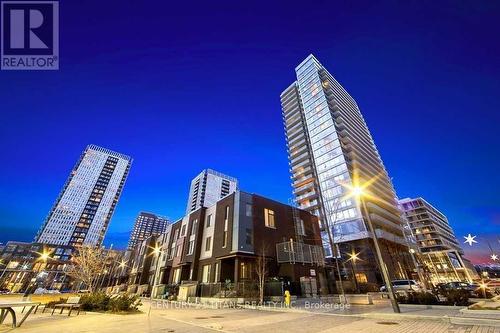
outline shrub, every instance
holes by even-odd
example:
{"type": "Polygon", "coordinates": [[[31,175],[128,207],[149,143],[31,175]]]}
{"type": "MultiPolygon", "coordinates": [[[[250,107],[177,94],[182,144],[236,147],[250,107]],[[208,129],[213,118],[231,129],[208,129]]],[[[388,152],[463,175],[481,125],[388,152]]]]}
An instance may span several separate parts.
{"type": "Polygon", "coordinates": [[[439,301],[437,297],[433,294],[429,292],[419,292],[416,297],[417,299],[418,304],[433,305],[435,305],[439,303],[439,301]]]}
{"type": "Polygon", "coordinates": [[[124,294],[111,297],[101,292],[95,292],[95,293],[83,295],[81,298],[80,302],[82,310],[89,311],[104,312],[108,311],[113,312],[136,312],[141,304],[138,295],[132,295],[124,294]]]}
{"type": "Polygon", "coordinates": [[[455,289],[457,290],[450,290],[446,293],[447,305],[465,306],[469,305],[469,292],[466,290],[455,289]]]}
{"type": "Polygon", "coordinates": [[[140,300],[138,295],[131,295],[123,294],[116,297],[110,299],[109,304],[109,310],[113,312],[133,312],[138,311],[138,308],[141,304],[140,300]]]}
{"type": "Polygon", "coordinates": [[[378,284],[372,283],[361,283],[360,282],[359,287],[361,293],[373,292],[377,292],[379,291],[379,287],[378,284]]]}
{"type": "Polygon", "coordinates": [[[399,303],[406,304],[412,304],[433,305],[438,304],[439,302],[438,298],[433,294],[428,292],[413,292],[411,293],[401,294],[397,294],[397,300],[399,303]]]}
{"type": "Polygon", "coordinates": [[[101,292],[94,292],[96,293],[86,294],[81,297],[80,302],[82,310],[89,311],[108,311],[109,307],[110,297],[105,294],[101,292]]]}
{"type": "Polygon", "coordinates": [[[48,308],[53,308],[55,304],[59,304],[64,303],[67,301],[67,298],[59,298],[59,299],[57,302],[56,300],[48,302],[45,307],[48,308]]]}

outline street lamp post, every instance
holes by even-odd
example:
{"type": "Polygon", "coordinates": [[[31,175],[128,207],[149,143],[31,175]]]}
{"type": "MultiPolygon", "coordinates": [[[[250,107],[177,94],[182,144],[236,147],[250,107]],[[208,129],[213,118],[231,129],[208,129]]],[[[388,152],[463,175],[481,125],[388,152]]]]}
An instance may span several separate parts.
{"type": "Polygon", "coordinates": [[[389,296],[393,310],[396,314],[401,312],[394,293],[388,271],[382,256],[377,237],[368,211],[365,203],[362,197],[363,195],[363,191],[359,186],[353,189],[354,196],[355,195],[361,204],[361,206],[363,213],[366,217],[366,219],[373,241],[376,254],[383,277],[389,296]]]}
{"type": "Polygon", "coordinates": [[[350,262],[353,279],[357,293],[360,293],[360,290],[359,285],[357,280],[355,271],[356,269],[356,262],[359,258],[357,253],[352,249],[350,254],[348,255],[350,256],[349,260],[350,262]]]}
{"type": "Polygon", "coordinates": [[[123,274],[124,269],[126,266],[127,261],[126,263],[126,261],[122,260],[119,265],[120,270],[120,274],[117,279],[115,286],[117,286],[119,281],[120,281],[123,274]]]}
{"type": "Polygon", "coordinates": [[[156,258],[156,262],[153,279],[153,284],[151,289],[150,298],[150,305],[148,313],[148,317],[150,315],[152,303],[153,301],[153,294],[154,288],[156,285],[157,278],[159,265],[160,260],[161,248],[160,246],[156,245],[152,253],[155,257],[156,258]]]}

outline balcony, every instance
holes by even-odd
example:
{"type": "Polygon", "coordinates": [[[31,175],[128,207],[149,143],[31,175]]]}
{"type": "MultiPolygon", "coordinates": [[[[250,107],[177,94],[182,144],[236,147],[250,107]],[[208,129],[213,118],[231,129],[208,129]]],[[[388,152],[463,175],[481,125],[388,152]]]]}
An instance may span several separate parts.
{"type": "Polygon", "coordinates": [[[294,188],[300,187],[314,180],[314,179],[311,174],[310,176],[306,177],[302,177],[298,179],[294,182],[293,181],[292,185],[294,188]]]}
{"type": "Polygon", "coordinates": [[[303,175],[312,170],[311,167],[306,167],[295,171],[292,177],[290,178],[295,179],[303,177],[303,175]]]}
{"type": "Polygon", "coordinates": [[[317,197],[317,193],[313,190],[308,192],[307,192],[304,194],[296,197],[296,201],[300,203],[302,200],[315,198],[317,197]]]}
{"type": "Polygon", "coordinates": [[[314,182],[310,182],[305,185],[302,186],[295,189],[294,189],[293,193],[296,195],[299,195],[305,192],[310,189],[313,189],[314,187],[314,182]]]}
{"type": "Polygon", "coordinates": [[[292,241],[285,242],[276,244],[277,262],[280,263],[289,263],[294,264],[298,263],[307,264],[314,264],[320,266],[324,266],[324,255],[322,246],[306,244],[292,241]]]}
{"type": "Polygon", "coordinates": [[[298,207],[301,209],[306,210],[316,208],[318,205],[318,201],[316,200],[312,200],[314,201],[309,201],[309,202],[303,205],[302,204],[298,207]]]}

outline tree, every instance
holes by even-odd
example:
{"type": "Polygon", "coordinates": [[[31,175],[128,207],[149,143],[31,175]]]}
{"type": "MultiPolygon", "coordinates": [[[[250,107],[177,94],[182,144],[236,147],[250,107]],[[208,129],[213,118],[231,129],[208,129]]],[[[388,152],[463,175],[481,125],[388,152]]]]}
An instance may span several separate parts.
{"type": "Polygon", "coordinates": [[[86,287],[90,292],[94,292],[98,283],[98,275],[102,273],[106,262],[103,248],[96,246],[82,245],[76,249],[71,259],[72,263],[69,267],[67,274],[77,281],[84,283],[86,287]]]}
{"type": "Polygon", "coordinates": [[[263,243],[261,250],[261,252],[258,256],[256,260],[255,269],[257,276],[258,280],[259,298],[259,304],[263,305],[264,299],[264,294],[265,282],[268,272],[268,268],[266,254],[266,247],[263,243]]]}
{"type": "MultiPolygon", "coordinates": [[[[345,302],[345,292],[343,286],[342,278],[340,268],[338,257],[340,256],[340,252],[335,256],[335,243],[334,241],[335,237],[334,232],[338,217],[337,215],[341,201],[341,198],[337,198],[333,204],[331,208],[330,204],[326,203],[325,208],[326,213],[322,222],[328,238],[328,242],[330,247],[331,255],[335,257],[335,261],[336,267],[338,274],[340,290],[344,300],[341,302],[345,302]]],[[[342,235],[339,236],[342,237],[342,235]]]]}

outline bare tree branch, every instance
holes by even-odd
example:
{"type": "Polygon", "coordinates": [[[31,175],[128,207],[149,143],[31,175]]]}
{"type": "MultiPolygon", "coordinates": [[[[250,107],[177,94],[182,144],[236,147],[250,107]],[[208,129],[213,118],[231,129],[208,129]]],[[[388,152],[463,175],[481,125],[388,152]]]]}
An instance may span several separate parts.
{"type": "Polygon", "coordinates": [[[87,289],[91,292],[95,291],[98,279],[97,276],[103,272],[106,261],[103,248],[94,246],[84,245],[77,248],[72,257],[72,263],[68,269],[67,274],[76,280],[84,283],[87,289]]]}
{"type": "Polygon", "coordinates": [[[257,276],[258,280],[259,296],[259,303],[262,305],[264,301],[264,294],[265,282],[268,272],[268,268],[266,254],[266,248],[265,244],[262,244],[261,252],[258,256],[256,260],[255,269],[257,276]]]}

